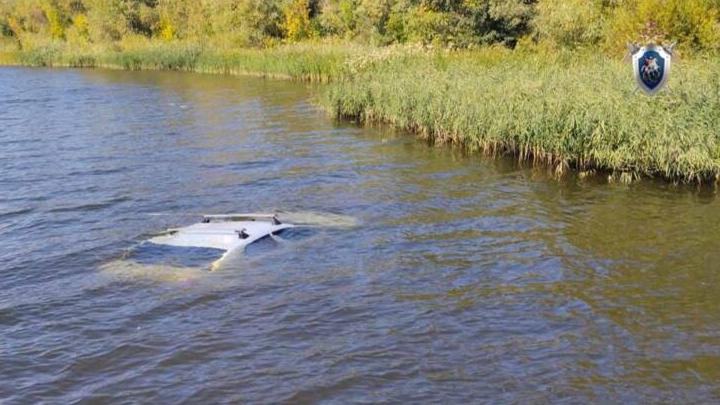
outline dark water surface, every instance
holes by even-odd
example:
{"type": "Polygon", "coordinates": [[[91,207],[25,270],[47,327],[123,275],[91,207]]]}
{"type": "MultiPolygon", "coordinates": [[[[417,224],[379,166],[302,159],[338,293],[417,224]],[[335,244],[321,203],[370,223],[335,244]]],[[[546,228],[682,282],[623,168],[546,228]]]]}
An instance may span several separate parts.
{"type": "Polygon", "coordinates": [[[646,402],[652,400],[707,402],[720,399],[720,203],[713,193],[649,182],[626,186],[571,179],[559,181],[506,160],[467,156],[449,148],[435,148],[389,130],[334,123],[312,103],[319,89],[284,81],[174,73],[5,69],[0,76],[0,402],[275,403],[566,402],[646,402]],[[179,268],[135,258],[138,243],[165,229],[197,221],[187,213],[222,213],[284,210],[321,225],[280,242],[265,241],[211,274],[203,266],[179,268]]]}

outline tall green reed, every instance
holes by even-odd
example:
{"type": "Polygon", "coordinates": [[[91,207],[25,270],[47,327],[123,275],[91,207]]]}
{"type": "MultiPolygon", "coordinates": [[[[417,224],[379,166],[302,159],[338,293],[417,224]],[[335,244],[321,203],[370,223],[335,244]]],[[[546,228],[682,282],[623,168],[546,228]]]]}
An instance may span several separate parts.
{"type": "Polygon", "coordinates": [[[585,170],[604,170],[618,174],[624,179],[642,176],[657,176],[672,180],[695,182],[716,182],[720,174],[720,147],[717,130],[720,120],[720,63],[715,61],[688,62],[676,71],[670,83],[672,89],[656,97],[647,97],[635,91],[630,65],[588,54],[551,55],[508,53],[493,55],[481,52],[437,53],[409,58],[405,55],[388,59],[335,84],[327,93],[326,103],[335,115],[370,122],[384,122],[416,132],[432,141],[460,143],[470,149],[491,153],[510,153],[522,159],[553,165],[559,173],[569,167],[585,170]]]}

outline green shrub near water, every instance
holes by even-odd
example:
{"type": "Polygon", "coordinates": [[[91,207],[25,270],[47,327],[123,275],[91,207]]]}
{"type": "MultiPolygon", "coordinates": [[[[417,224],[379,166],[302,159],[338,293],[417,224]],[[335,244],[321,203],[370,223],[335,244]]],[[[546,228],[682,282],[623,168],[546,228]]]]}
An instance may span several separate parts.
{"type": "Polygon", "coordinates": [[[65,44],[57,42],[22,51],[7,51],[6,64],[19,64],[31,66],[78,67],[96,67],[131,70],[175,70],[225,74],[246,74],[321,82],[327,82],[345,75],[346,66],[345,62],[351,55],[364,52],[370,49],[354,45],[327,43],[309,43],[280,46],[268,49],[241,48],[232,50],[219,50],[194,43],[179,43],[148,42],[129,45],[126,49],[112,50],[87,48],[73,49],[65,44]]]}
{"type": "Polygon", "coordinates": [[[141,48],[126,50],[126,51],[103,54],[99,60],[101,65],[113,67],[120,66],[125,69],[132,70],[148,69],[159,70],[180,70],[191,71],[196,70],[198,60],[201,53],[201,46],[190,44],[182,44],[170,45],[160,43],[141,48]]]}
{"type": "Polygon", "coordinates": [[[551,165],[561,172],[570,167],[583,171],[607,170],[626,180],[643,176],[654,176],[672,180],[706,183],[720,179],[720,113],[720,62],[713,57],[688,59],[675,68],[670,82],[671,90],[651,98],[636,92],[630,65],[618,59],[603,58],[599,64],[597,55],[580,51],[551,53],[490,48],[474,51],[428,50],[420,46],[366,47],[337,43],[309,43],[264,49],[242,49],[222,52],[196,44],[162,43],[135,44],[122,51],[71,50],[57,42],[30,53],[19,53],[22,64],[45,66],[90,66],[129,69],[167,69],[229,74],[249,74],[329,82],[323,102],[333,115],[368,122],[380,122],[411,130],[432,141],[458,143],[470,149],[487,153],[511,153],[522,159],[551,165]]]}
{"type": "Polygon", "coordinates": [[[18,53],[18,59],[21,64],[31,66],[53,66],[59,59],[61,52],[62,44],[58,43],[51,43],[46,45],[35,47],[27,51],[18,53]]]}
{"type": "Polygon", "coordinates": [[[715,182],[720,175],[720,113],[720,62],[713,59],[683,63],[671,82],[673,90],[652,98],[636,92],[629,64],[607,59],[596,65],[598,55],[570,53],[556,55],[524,54],[498,50],[489,50],[482,52],[408,53],[394,57],[383,57],[333,86],[327,94],[326,103],[336,116],[368,122],[381,122],[412,130],[433,141],[459,143],[471,149],[491,153],[512,153],[519,157],[553,165],[559,173],[570,167],[585,171],[601,169],[612,172],[625,179],[641,176],[656,176],[668,179],[693,182],[715,182]]]}
{"type": "Polygon", "coordinates": [[[0,37],[13,37],[24,51],[29,51],[41,43],[37,38],[66,41],[74,46],[95,46],[111,49],[129,38],[140,37],[150,40],[192,42],[221,48],[262,47],[327,37],[355,40],[364,44],[420,43],[452,48],[469,48],[491,44],[502,44],[510,47],[527,40],[547,42],[559,47],[580,47],[601,45],[604,50],[614,52],[622,49],[626,41],[640,41],[647,32],[646,26],[651,22],[658,30],[658,35],[669,41],[678,41],[685,51],[720,51],[720,2],[715,0],[319,0],[8,0],[0,2],[0,37]]]}
{"type": "Polygon", "coordinates": [[[327,82],[340,77],[343,73],[343,63],[352,48],[344,49],[340,47],[326,46],[295,45],[264,50],[256,50],[248,49],[225,53],[207,52],[201,58],[198,70],[209,73],[240,74],[254,74],[272,77],[287,78],[320,82],[327,82]]]}

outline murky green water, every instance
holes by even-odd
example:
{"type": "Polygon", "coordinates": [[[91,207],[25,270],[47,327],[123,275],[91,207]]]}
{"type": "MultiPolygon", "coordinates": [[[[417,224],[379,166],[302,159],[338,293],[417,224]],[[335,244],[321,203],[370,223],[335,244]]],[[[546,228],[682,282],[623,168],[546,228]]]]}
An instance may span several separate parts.
{"type": "Polygon", "coordinates": [[[333,122],[311,102],[318,89],[285,81],[173,73],[7,69],[0,70],[0,403],[58,402],[237,403],[343,403],[494,402],[708,402],[720,399],[720,204],[713,193],[649,182],[626,186],[571,179],[557,181],[507,160],[467,156],[456,150],[429,147],[413,138],[387,130],[333,122]],[[174,263],[139,261],[139,243],[164,229],[197,221],[190,213],[217,213],[282,210],[319,225],[277,241],[263,241],[212,274],[200,266],[177,268],[174,263]]]}

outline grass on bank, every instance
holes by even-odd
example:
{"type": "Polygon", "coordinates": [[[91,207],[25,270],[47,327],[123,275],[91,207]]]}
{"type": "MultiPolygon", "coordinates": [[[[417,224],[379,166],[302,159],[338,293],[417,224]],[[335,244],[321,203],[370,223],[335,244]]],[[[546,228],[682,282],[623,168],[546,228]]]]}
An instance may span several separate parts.
{"type": "Polygon", "coordinates": [[[63,42],[53,42],[29,50],[10,52],[6,52],[6,58],[0,51],[0,63],[42,67],[103,68],[133,70],[174,70],[207,73],[256,75],[301,80],[327,82],[338,78],[342,73],[344,62],[354,49],[344,46],[303,44],[265,49],[244,49],[218,50],[209,49],[198,44],[177,42],[173,43],[147,41],[113,49],[100,48],[96,49],[91,48],[73,49],[63,42]]]}
{"type": "Polygon", "coordinates": [[[608,171],[625,180],[646,176],[660,177],[674,181],[717,183],[720,178],[720,148],[717,131],[720,126],[720,61],[698,57],[674,67],[670,91],[651,98],[636,92],[629,64],[583,52],[516,52],[495,48],[476,51],[436,51],[413,47],[372,48],[339,44],[303,44],[260,50],[244,49],[221,52],[193,44],[165,43],[148,43],[119,50],[70,50],[61,44],[48,45],[31,51],[0,54],[0,63],[14,60],[20,64],[38,66],[101,67],[125,69],[166,69],[229,74],[254,74],[295,79],[332,82],[324,97],[325,106],[337,117],[390,124],[413,131],[432,141],[457,143],[476,151],[515,154],[518,158],[551,165],[560,173],[569,168],[585,171],[608,171]]]}
{"type": "Polygon", "coordinates": [[[327,102],[337,116],[354,118],[366,122],[383,122],[414,131],[433,141],[458,143],[486,153],[514,153],[520,158],[551,164],[560,172],[571,167],[582,171],[603,170],[611,171],[625,179],[643,176],[657,176],[672,180],[703,183],[716,182],[720,176],[720,147],[718,133],[720,126],[720,61],[699,59],[676,66],[670,82],[671,90],[655,97],[648,97],[635,90],[631,66],[627,63],[579,53],[555,54],[523,54],[497,51],[503,55],[465,53],[388,59],[368,70],[345,78],[330,89],[327,102]]]}

